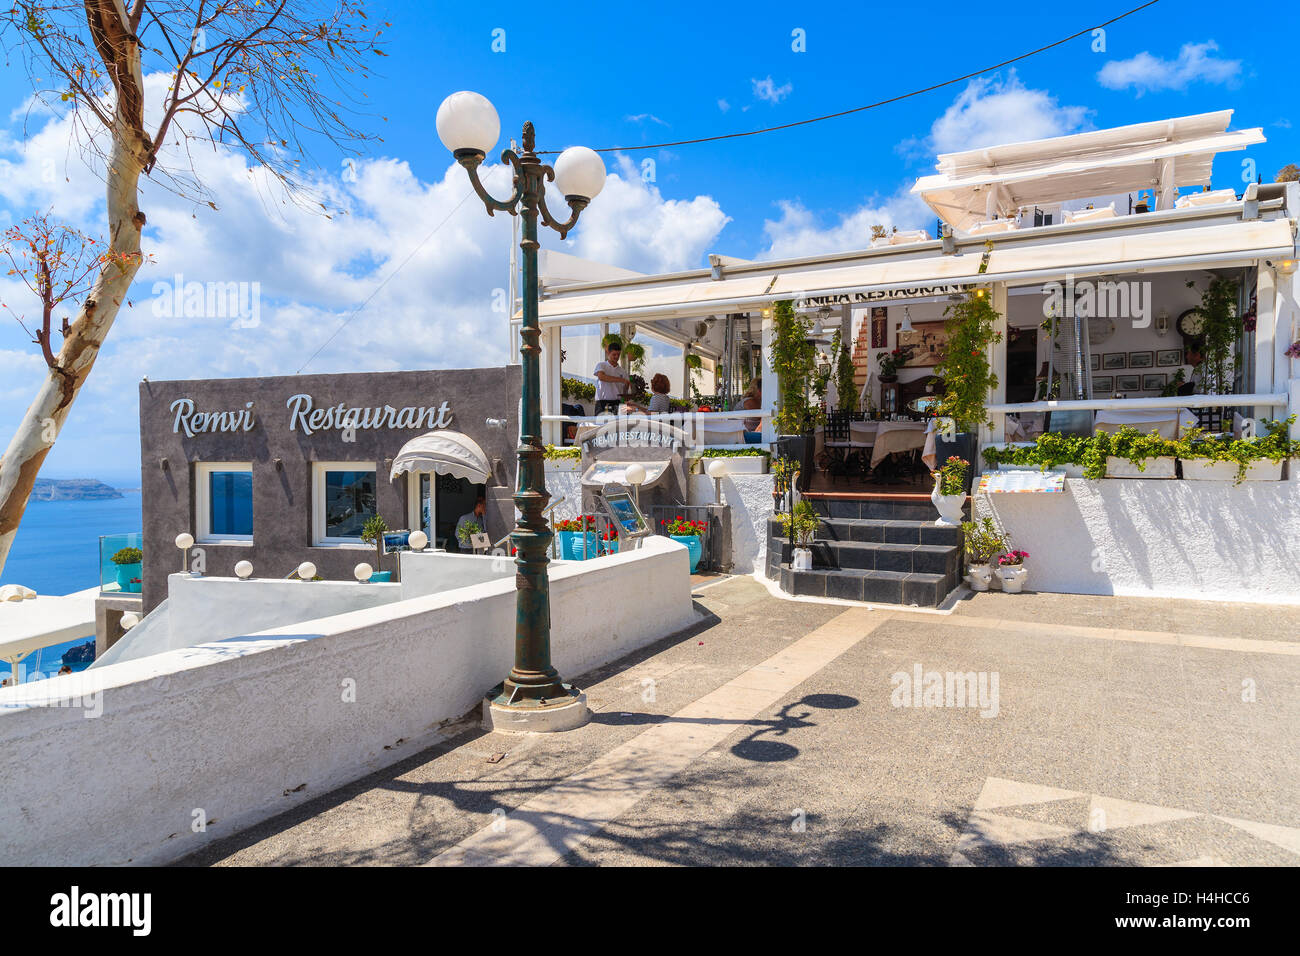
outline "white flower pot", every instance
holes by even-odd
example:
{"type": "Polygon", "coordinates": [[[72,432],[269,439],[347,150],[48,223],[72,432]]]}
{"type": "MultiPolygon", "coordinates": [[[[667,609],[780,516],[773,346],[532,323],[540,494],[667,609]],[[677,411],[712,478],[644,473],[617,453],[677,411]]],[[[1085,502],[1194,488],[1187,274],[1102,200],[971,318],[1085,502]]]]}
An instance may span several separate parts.
{"type": "Polygon", "coordinates": [[[744,455],[742,456],[714,457],[705,456],[701,458],[701,472],[707,475],[710,464],[715,461],[725,462],[728,474],[766,474],[768,469],[768,459],[761,455],[744,455]]]}
{"type": "Polygon", "coordinates": [[[1176,477],[1176,459],[1170,455],[1144,460],[1144,470],[1140,470],[1126,459],[1108,455],[1107,459],[1106,474],[1107,478],[1127,478],[1172,479],[1176,477]]]}
{"type": "MultiPolygon", "coordinates": [[[[1046,468],[1046,473],[1062,473],[1068,478],[1083,478],[1083,465],[1067,463],[1046,468]]],[[[1039,466],[1021,466],[1002,463],[998,465],[998,471],[1014,471],[1031,469],[1039,466]]]]}
{"type": "MultiPolygon", "coordinates": [[[[1238,466],[1235,462],[1215,461],[1203,459],[1181,459],[1183,478],[1187,480],[1215,480],[1236,482],[1238,466]]],[[[1258,480],[1279,481],[1282,476],[1282,462],[1275,462],[1267,460],[1257,460],[1247,464],[1244,480],[1258,480]]]]}
{"type": "Polygon", "coordinates": [[[545,461],[545,471],[551,473],[576,473],[580,471],[581,467],[581,463],[580,459],[570,458],[545,461]]]}
{"type": "Polygon", "coordinates": [[[1027,577],[1027,567],[1022,564],[997,567],[996,573],[1001,583],[1002,589],[1005,593],[1021,593],[1027,577]]]}
{"type": "Polygon", "coordinates": [[[792,552],[791,569],[797,571],[807,571],[812,569],[812,552],[809,548],[803,547],[795,547],[792,552]]]}
{"type": "Polygon", "coordinates": [[[968,566],[967,580],[972,590],[983,592],[989,590],[994,570],[988,564],[973,564],[968,566]]]}
{"type": "Polygon", "coordinates": [[[960,526],[963,516],[962,512],[965,500],[965,494],[947,495],[940,494],[940,482],[936,479],[935,486],[930,497],[940,516],[933,524],[941,526],[960,526]]]}

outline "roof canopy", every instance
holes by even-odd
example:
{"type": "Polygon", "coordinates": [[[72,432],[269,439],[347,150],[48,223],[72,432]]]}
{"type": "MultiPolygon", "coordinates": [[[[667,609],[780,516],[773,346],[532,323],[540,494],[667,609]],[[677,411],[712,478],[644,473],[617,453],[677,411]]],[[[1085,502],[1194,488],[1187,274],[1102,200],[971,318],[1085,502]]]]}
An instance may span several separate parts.
{"type": "Polygon", "coordinates": [[[466,479],[475,484],[485,484],[491,474],[491,466],[482,448],[465,434],[449,430],[437,430],[413,438],[404,445],[393,459],[390,480],[395,480],[400,473],[413,471],[438,473],[466,479]]]}
{"type": "Polygon", "coordinates": [[[818,305],[817,299],[853,304],[879,299],[942,295],[976,283],[1040,279],[1046,275],[1124,273],[1139,268],[1173,267],[1189,258],[1221,264],[1292,253],[1296,245],[1288,219],[1236,221],[1136,233],[1109,225],[1053,242],[1012,232],[991,237],[994,246],[981,273],[982,253],[968,250],[958,255],[942,255],[939,243],[889,249],[873,250],[844,265],[827,267],[827,263],[805,260],[753,265],[731,279],[711,280],[704,273],[641,284],[612,284],[604,288],[555,293],[540,304],[543,325],[700,315],[759,308],[777,300],[796,299],[818,305]]]}
{"type": "Polygon", "coordinates": [[[920,178],[913,188],[943,220],[964,233],[992,212],[1009,217],[1021,206],[1059,202],[1164,187],[1209,185],[1213,159],[1217,152],[1242,149],[1265,140],[1261,128],[1227,132],[1232,110],[1214,112],[1039,140],[939,155],[937,165],[938,174],[920,178]]]}

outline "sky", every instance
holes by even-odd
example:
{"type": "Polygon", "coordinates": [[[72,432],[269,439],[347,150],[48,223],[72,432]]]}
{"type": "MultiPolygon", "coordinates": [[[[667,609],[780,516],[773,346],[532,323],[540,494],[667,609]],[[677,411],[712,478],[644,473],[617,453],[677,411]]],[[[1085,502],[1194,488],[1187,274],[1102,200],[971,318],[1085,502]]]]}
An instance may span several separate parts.
{"type": "MultiPolygon", "coordinates": [[[[1091,9],[1033,3],[903,5],[683,4],[459,4],[395,1],[366,4],[372,21],[392,22],[360,125],[378,137],[354,160],[328,145],[313,147],[313,186],[347,214],[328,219],[287,202],[240,154],[202,150],[196,162],[218,209],[196,208],[147,182],[143,188],[147,263],[42,473],[47,477],[97,477],[126,488],[139,483],[138,384],[144,375],[152,380],[493,365],[507,361],[506,319],[499,306],[508,271],[509,216],[489,218],[435,134],[433,116],[446,94],[468,88],[488,96],[501,115],[504,147],[526,119],[535,123],[539,149],[630,147],[762,128],[856,107],[967,74],[1067,36],[1137,4],[1122,1],[1091,9]],[[188,282],[242,283],[252,318],[196,315],[175,308],[177,276],[188,282]]],[[[730,141],[605,154],[608,182],[566,241],[544,236],[544,246],[642,272],[701,268],[713,252],[746,258],[774,258],[864,248],[873,224],[934,230],[934,215],[908,191],[940,153],[1235,107],[1232,128],[1262,127],[1268,142],[1216,160],[1213,186],[1236,188],[1300,159],[1293,64],[1264,40],[1200,0],[1162,0],[1126,20],[1010,67],[853,116],[730,141]]],[[[13,61],[0,74],[0,225],[44,211],[97,237],[105,233],[102,183],[70,143],[70,119],[28,108],[32,86],[13,61]]],[[[38,349],[8,313],[0,317],[0,441],[6,444],[45,371],[38,349]]],[[[1270,36],[1295,36],[1300,12],[1284,3],[1268,14],[1270,36]]],[[[30,294],[0,273],[0,300],[21,314],[34,308],[30,294]]],[[[495,162],[484,167],[489,187],[504,195],[508,176],[495,162]]],[[[159,103],[165,79],[148,80],[147,103],[159,103]]]]}

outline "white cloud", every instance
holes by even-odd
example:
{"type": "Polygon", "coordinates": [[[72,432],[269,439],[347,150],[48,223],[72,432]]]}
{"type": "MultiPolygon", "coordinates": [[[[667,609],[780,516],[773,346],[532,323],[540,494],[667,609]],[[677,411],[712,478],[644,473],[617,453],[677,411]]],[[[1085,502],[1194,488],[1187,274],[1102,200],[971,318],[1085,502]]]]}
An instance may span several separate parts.
{"type": "Polygon", "coordinates": [[[769,74],[764,80],[751,79],[753,94],[756,98],[766,101],[774,105],[778,103],[792,92],[794,86],[788,82],[778,87],[769,74]]]}
{"type": "Polygon", "coordinates": [[[1241,73],[1241,61],[1220,58],[1212,55],[1220,49],[1215,41],[1210,40],[1203,43],[1187,43],[1182,46],[1176,59],[1166,60],[1144,51],[1129,59],[1109,61],[1096,76],[1102,86],[1115,90],[1133,88],[1139,96],[1147,92],[1185,89],[1194,82],[1232,85],[1241,73]]]}
{"type": "Polygon", "coordinates": [[[643,113],[639,114],[631,114],[624,117],[626,121],[638,124],[649,122],[666,127],[670,125],[665,121],[651,113],[643,113]]]}
{"type": "Polygon", "coordinates": [[[933,124],[928,140],[923,144],[928,151],[936,153],[955,152],[987,146],[1040,139],[1078,131],[1087,119],[1089,110],[1081,106],[1063,106],[1047,91],[1026,88],[1012,70],[1004,81],[998,77],[972,80],[933,124]]]}
{"type": "MultiPolygon", "coordinates": [[[[199,173],[221,211],[193,206],[145,180],[140,204],[148,219],[143,246],[156,261],[143,267],[51,457],[50,468],[77,471],[85,461],[116,462],[117,472],[138,467],[136,396],[138,380],[294,374],[321,345],[307,372],[490,366],[508,359],[506,316],[493,308],[508,280],[512,216],[488,217],[459,166],[451,161],[432,181],[419,178],[401,158],[376,158],[320,172],[313,184],[329,207],[349,210],[328,219],[288,203],[266,175],[225,150],[195,150],[199,173]],[[158,282],[167,296],[177,273],[186,281],[258,283],[261,306],[258,325],[246,329],[222,316],[167,317],[156,310],[152,291],[158,282]],[[332,340],[330,335],[365,301],[364,306],[332,340]]],[[[654,184],[643,183],[636,166],[622,157],[567,242],[544,237],[544,244],[627,269],[658,271],[696,266],[728,219],[710,197],[666,198],[654,184]]],[[[37,121],[25,140],[15,131],[0,131],[0,222],[46,210],[94,235],[103,234],[103,185],[70,145],[71,125],[66,115],[37,121]]],[[[11,317],[0,328],[0,444],[6,442],[38,383],[43,363],[11,317]]],[[[481,170],[492,193],[506,195],[509,175],[499,164],[481,170]]],[[[566,206],[557,195],[550,204],[558,216],[566,206]]]]}
{"type": "Polygon", "coordinates": [[[863,249],[870,246],[871,226],[879,224],[890,230],[895,227],[901,230],[926,229],[933,235],[935,215],[919,198],[910,193],[910,188],[903,188],[896,194],[882,201],[869,202],[852,211],[840,215],[834,224],[822,226],[816,216],[797,200],[783,200],[776,203],[782,214],[778,220],[765,220],[764,229],[767,244],[758,259],[781,259],[863,249]]]}
{"type": "Polygon", "coordinates": [[[718,99],[717,104],[720,111],[725,113],[731,108],[729,102],[725,99],[718,99]]]}

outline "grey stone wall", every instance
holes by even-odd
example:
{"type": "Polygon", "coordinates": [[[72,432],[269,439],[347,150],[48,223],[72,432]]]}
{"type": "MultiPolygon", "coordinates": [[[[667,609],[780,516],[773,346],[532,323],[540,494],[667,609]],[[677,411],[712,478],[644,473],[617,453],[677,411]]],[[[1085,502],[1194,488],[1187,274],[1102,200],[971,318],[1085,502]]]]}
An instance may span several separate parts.
{"type": "MultiPolygon", "coordinates": [[[[326,580],[351,580],[353,567],[360,561],[374,562],[374,548],[318,547],[312,545],[312,463],[319,461],[375,461],[377,466],[377,508],[391,528],[408,528],[407,478],[387,479],[393,458],[407,440],[432,429],[427,426],[355,429],[355,441],[347,442],[340,428],[290,429],[290,396],[310,394],[314,409],[338,406],[366,408],[448,405],[451,418],[447,427],[475,439],[493,463],[494,473],[488,485],[488,531],[495,542],[514,525],[510,499],[515,483],[521,369],[518,365],[494,368],[153,382],[141,382],[140,397],[144,554],[143,597],[146,612],[166,597],[166,575],[181,568],[181,556],[173,541],[182,530],[195,534],[194,481],[196,462],[253,462],[254,541],[251,545],[203,544],[207,575],[233,575],[234,563],[248,558],[258,577],[286,577],[301,561],[312,561],[326,580]],[[191,437],[174,429],[173,401],[190,398],[199,412],[242,411],[251,400],[256,423],[250,430],[198,432],[191,437]],[[505,419],[505,428],[487,426],[486,419],[505,419]]],[[[396,563],[390,555],[384,569],[396,563]]]]}

